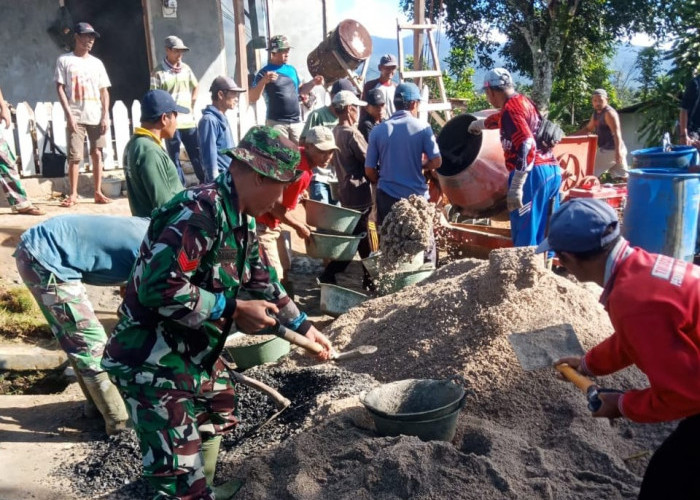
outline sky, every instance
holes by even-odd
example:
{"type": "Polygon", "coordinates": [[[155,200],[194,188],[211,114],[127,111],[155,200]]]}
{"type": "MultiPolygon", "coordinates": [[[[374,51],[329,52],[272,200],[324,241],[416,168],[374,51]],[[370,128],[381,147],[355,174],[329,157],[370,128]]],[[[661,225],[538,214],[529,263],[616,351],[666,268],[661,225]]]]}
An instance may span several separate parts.
{"type": "MultiPolygon", "coordinates": [[[[392,39],[396,38],[396,19],[399,18],[401,22],[409,22],[399,6],[399,0],[335,0],[335,9],[336,23],[348,18],[356,20],[366,28],[372,36],[392,39]]],[[[647,46],[652,45],[653,41],[647,36],[642,34],[636,34],[629,41],[632,45],[647,46]]],[[[494,33],[494,38],[498,41],[504,41],[507,37],[500,33],[494,33]]]]}

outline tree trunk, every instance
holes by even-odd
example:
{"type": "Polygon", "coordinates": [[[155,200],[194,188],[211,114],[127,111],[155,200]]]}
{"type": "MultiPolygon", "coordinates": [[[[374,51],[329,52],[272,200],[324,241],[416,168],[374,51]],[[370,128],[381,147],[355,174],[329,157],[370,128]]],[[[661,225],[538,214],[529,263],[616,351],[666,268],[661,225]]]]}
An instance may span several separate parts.
{"type": "Polygon", "coordinates": [[[531,98],[535,103],[542,114],[547,116],[553,83],[554,65],[554,57],[546,51],[538,50],[533,50],[533,85],[531,98]]]}

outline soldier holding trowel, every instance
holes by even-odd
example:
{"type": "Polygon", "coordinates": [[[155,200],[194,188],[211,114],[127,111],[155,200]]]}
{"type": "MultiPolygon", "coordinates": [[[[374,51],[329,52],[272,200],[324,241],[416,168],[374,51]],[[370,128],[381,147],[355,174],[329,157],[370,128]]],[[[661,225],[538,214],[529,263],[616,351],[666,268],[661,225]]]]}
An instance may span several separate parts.
{"type": "Polygon", "coordinates": [[[552,250],[557,254],[562,265],[580,281],[593,281],[604,288],[601,300],[609,314],[614,330],[613,334],[582,357],[570,357],[559,360],[587,375],[607,375],[634,364],[648,376],[650,387],[625,391],[599,392],[602,403],[592,416],[611,418],[625,417],[633,421],[646,423],[682,420],[676,429],[653,455],[644,476],[639,499],[700,499],[700,481],[696,478],[700,467],[700,339],[700,267],[662,255],[651,254],[639,248],[632,248],[621,235],[616,213],[608,204],[595,199],[576,199],[565,204],[552,216],[548,236],[538,247],[538,252],[552,250]]]}
{"type": "Polygon", "coordinates": [[[276,278],[271,277],[267,259],[259,251],[254,218],[269,211],[281,199],[284,188],[296,178],[300,156],[297,147],[277,131],[267,127],[255,127],[248,132],[238,147],[227,152],[233,159],[228,171],[217,178],[215,183],[183,191],[154,213],[120,311],[122,316],[105,350],[103,365],[121,392],[137,432],[143,457],[144,476],[163,498],[213,499],[212,484],[221,433],[235,425],[233,385],[219,356],[227,339],[222,327],[232,318],[239,330],[250,334],[279,323],[319,344],[319,359],[329,359],[332,345],[296,307],[276,278]],[[258,300],[236,300],[240,288],[245,288],[258,300]]]}

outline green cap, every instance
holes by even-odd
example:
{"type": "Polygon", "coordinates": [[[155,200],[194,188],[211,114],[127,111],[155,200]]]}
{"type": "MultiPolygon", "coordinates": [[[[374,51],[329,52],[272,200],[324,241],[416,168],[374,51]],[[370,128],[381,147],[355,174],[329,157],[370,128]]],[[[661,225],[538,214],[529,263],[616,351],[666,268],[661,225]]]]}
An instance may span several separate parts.
{"type": "Polygon", "coordinates": [[[298,147],[290,140],[275,129],[265,126],[255,126],[248,131],[236,148],[223,150],[222,153],[245,163],[260,174],[281,182],[292,182],[298,179],[302,172],[295,169],[302,159],[298,147]]]}
{"type": "Polygon", "coordinates": [[[292,48],[287,37],[283,35],[277,35],[270,38],[268,51],[273,52],[277,52],[277,51],[290,49],[292,48]]]}

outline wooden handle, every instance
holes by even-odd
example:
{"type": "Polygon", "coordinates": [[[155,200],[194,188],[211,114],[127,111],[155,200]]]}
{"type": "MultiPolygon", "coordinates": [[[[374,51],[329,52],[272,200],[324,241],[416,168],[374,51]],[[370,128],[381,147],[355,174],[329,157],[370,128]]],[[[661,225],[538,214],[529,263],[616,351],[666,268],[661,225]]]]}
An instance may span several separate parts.
{"type": "Polygon", "coordinates": [[[271,398],[275,403],[278,409],[287,408],[292,402],[273,388],[262,382],[230,369],[229,372],[231,376],[234,380],[255,390],[262,392],[271,398]]]}
{"type": "Polygon", "coordinates": [[[290,330],[278,323],[276,335],[295,345],[299,346],[314,354],[319,354],[324,350],[322,346],[302,335],[290,330]]]}
{"type": "Polygon", "coordinates": [[[593,381],[577,372],[577,371],[570,366],[564,363],[555,366],[556,368],[564,377],[570,381],[579,388],[582,392],[586,394],[589,388],[595,384],[593,381]]]}

